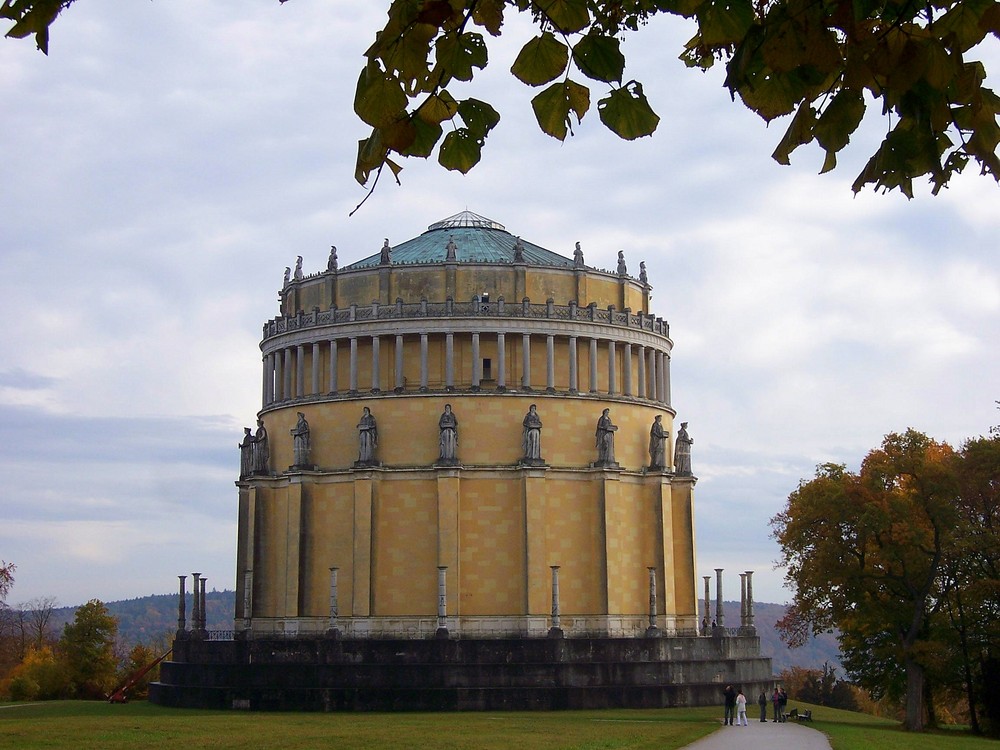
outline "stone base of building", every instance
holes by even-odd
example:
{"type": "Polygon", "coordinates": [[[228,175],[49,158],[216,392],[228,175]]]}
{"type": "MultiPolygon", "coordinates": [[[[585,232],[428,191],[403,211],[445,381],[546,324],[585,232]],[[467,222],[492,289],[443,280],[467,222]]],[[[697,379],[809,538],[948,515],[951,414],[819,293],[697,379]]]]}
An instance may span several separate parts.
{"type": "Polygon", "coordinates": [[[218,641],[179,639],[174,643],[173,660],[161,664],[160,680],[150,686],[150,702],[165,706],[241,710],[374,711],[411,710],[533,710],[678,707],[721,704],[723,687],[730,683],[752,697],[774,688],[770,659],[759,656],[759,638],[751,635],[703,637],[381,640],[320,637],[218,641]]]}

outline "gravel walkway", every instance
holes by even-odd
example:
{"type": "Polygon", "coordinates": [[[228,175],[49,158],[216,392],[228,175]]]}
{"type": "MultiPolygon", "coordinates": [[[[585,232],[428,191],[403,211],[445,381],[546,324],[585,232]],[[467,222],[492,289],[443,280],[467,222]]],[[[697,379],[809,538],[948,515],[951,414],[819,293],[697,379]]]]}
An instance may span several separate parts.
{"type": "Polygon", "coordinates": [[[826,736],[821,732],[810,727],[808,723],[796,723],[790,722],[778,723],[770,721],[763,723],[758,721],[751,721],[748,727],[736,726],[721,726],[717,731],[687,746],[682,750],[728,750],[732,748],[739,750],[774,750],[792,747],[796,750],[831,750],[831,746],[826,736]]]}

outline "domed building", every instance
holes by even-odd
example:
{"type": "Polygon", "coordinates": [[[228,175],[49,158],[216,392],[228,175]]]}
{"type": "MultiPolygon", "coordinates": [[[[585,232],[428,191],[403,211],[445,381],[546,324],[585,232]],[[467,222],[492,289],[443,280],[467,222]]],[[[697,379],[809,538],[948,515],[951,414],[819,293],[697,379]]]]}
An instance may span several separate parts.
{"type": "Polygon", "coordinates": [[[336,247],[320,274],[286,269],[278,316],[263,325],[262,405],[256,432],[247,430],[241,458],[235,637],[230,643],[206,641],[196,625],[186,632],[183,611],[174,655],[152,699],[175,705],[244,705],[248,707],[479,708],[686,704],[718,701],[718,680],[739,678],[748,689],[770,681],[770,660],[761,659],[752,621],[752,595],[741,630],[700,638],[696,579],[690,439],[675,423],[670,384],[671,339],[667,322],[652,313],[645,267],[632,277],[621,252],[614,272],[587,266],[579,242],[569,258],[521,239],[490,219],[466,211],[432,225],[416,237],[339,268],[336,247]],[[388,663],[402,652],[406,663],[425,665],[404,681],[388,663]],[[284,672],[280,680],[262,664],[270,657],[284,672]]]}

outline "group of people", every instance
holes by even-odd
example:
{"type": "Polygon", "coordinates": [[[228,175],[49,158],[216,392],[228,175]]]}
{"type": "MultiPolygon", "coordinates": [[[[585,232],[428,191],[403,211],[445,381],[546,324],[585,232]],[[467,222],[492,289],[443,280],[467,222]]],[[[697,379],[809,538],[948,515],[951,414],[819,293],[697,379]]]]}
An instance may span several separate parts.
{"type": "MultiPolygon", "coordinates": [[[[727,685],[724,691],[725,706],[724,725],[749,726],[747,718],[747,699],[742,690],[735,690],[731,685],[727,685]]],[[[772,693],[770,701],[773,705],[773,722],[783,722],[787,703],[787,694],[784,688],[776,687],[772,693]]],[[[760,711],[760,722],[767,723],[767,709],[769,701],[766,691],[762,690],[757,700],[760,711]]]]}

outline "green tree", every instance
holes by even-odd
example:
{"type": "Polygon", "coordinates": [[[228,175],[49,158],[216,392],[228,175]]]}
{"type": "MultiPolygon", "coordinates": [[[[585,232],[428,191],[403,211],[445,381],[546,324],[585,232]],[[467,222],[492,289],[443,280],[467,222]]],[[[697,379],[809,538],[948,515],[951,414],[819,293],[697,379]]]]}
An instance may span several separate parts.
{"type": "MultiPolygon", "coordinates": [[[[487,35],[500,38],[507,14],[526,14],[532,19],[534,36],[524,43],[510,71],[520,82],[540,90],[530,101],[541,131],[563,141],[591,109],[592,89],[596,89],[598,118],[619,137],[633,139],[652,134],[660,123],[638,80],[627,77],[622,41],[642,32],[655,16],[668,15],[693,21],[696,31],[679,55],[690,68],[706,69],[723,62],[729,91],[766,121],[795,113],[772,157],[784,165],[798,146],[815,141],[826,154],[823,172],[836,168],[838,153],[847,145],[874,102],[887,121],[886,136],[853,184],[855,193],[867,185],[912,195],[912,179],[927,176],[935,193],[971,161],[999,180],[1000,99],[985,85],[986,68],[969,53],[989,35],[1000,36],[1000,7],[996,0],[936,0],[922,4],[908,0],[766,0],[390,0],[387,21],[365,54],[367,61],[359,77],[354,104],[357,115],[373,129],[359,144],[355,178],[364,185],[387,166],[399,179],[398,157],[429,157],[437,147],[439,164],[465,173],[479,162],[486,137],[501,117],[489,103],[475,97],[457,98],[448,90],[455,82],[469,82],[490,62],[487,35]]],[[[34,36],[39,49],[47,51],[50,24],[74,0],[3,0],[0,16],[13,21],[8,37],[34,36]]]]}
{"type": "Polygon", "coordinates": [[[66,625],[59,643],[59,650],[68,664],[75,692],[78,697],[91,699],[104,698],[109,691],[113,689],[116,676],[117,662],[114,650],[117,631],[117,620],[111,616],[103,603],[95,599],[77,608],[74,621],[66,625]]]}
{"type": "Polygon", "coordinates": [[[804,482],[790,495],[786,509],[771,520],[774,534],[782,549],[782,562],[787,568],[786,579],[795,591],[794,607],[801,621],[819,630],[839,629],[845,667],[855,680],[877,697],[887,692],[905,695],[907,729],[922,730],[925,722],[925,666],[940,645],[929,638],[929,625],[940,595],[942,560],[953,541],[957,520],[955,501],[957,490],[950,448],[910,429],[907,433],[887,435],[881,448],[868,453],[858,474],[849,473],[843,465],[820,465],[814,479],[804,482]]]}

